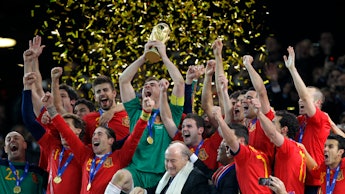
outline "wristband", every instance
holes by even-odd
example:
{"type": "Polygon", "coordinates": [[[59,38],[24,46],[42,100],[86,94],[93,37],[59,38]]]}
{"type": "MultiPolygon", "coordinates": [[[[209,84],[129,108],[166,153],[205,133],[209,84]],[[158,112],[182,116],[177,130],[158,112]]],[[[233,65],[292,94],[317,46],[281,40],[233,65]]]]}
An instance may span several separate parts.
{"type": "Polygon", "coordinates": [[[140,118],[145,121],[148,121],[151,115],[151,113],[148,113],[143,110],[141,114],[140,118]]]}

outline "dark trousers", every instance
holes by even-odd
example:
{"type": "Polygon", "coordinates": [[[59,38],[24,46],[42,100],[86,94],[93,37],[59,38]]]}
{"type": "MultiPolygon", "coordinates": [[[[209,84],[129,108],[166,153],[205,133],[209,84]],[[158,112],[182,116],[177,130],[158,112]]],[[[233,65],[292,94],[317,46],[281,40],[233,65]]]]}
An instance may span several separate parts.
{"type": "Polygon", "coordinates": [[[307,186],[306,184],[305,189],[305,190],[304,194],[317,194],[320,187],[318,186],[307,186]]]}

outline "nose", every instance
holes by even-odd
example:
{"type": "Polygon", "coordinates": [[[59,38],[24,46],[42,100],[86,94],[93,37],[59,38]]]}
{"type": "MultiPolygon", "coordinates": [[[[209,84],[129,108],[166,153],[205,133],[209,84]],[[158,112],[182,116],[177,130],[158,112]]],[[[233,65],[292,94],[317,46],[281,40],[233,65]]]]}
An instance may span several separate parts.
{"type": "Polygon", "coordinates": [[[328,150],[328,147],[326,146],[325,145],[324,150],[328,150]]]}

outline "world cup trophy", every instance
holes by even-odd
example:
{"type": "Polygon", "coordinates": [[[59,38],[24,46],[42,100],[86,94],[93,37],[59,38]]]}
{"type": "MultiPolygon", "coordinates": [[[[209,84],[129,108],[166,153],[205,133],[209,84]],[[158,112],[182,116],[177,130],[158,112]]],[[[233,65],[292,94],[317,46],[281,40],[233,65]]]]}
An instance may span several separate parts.
{"type": "MultiPolygon", "coordinates": [[[[150,36],[149,39],[149,40],[154,41],[161,41],[164,45],[170,38],[170,32],[171,32],[169,27],[168,24],[164,23],[160,23],[155,26],[154,26],[150,36]]],[[[159,61],[161,57],[157,49],[155,48],[151,48],[150,50],[146,52],[145,57],[149,62],[150,63],[155,63],[159,61]]]]}

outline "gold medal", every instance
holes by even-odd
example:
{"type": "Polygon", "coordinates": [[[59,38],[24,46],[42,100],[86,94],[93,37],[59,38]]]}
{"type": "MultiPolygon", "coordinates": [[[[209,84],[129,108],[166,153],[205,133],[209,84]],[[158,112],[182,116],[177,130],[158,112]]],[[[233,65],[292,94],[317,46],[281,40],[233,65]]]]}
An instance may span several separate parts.
{"type": "Polygon", "coordinates": [[[91,183],[88,183],[87,187],[87,191],[89,191],[91,188],[91,183]]]}
{"type": "Polygon", "coordinates": [[[57,184],[61,183],[62,179],[60,176],[56,176],[53,181],[57,184]]]}
{"type": "Polygon", "coordinates": [[[21,192],[21,187],[20,186],[16,186],[13,188],[13,192],[16,193],[16,194],[21,192]]]}
{"type": "Polygon", "coordinates": [[[147,137],[147,141],[149,144],[153,144],[153,140],[154,141],[152,137],[150,136],[147,137]]]}

